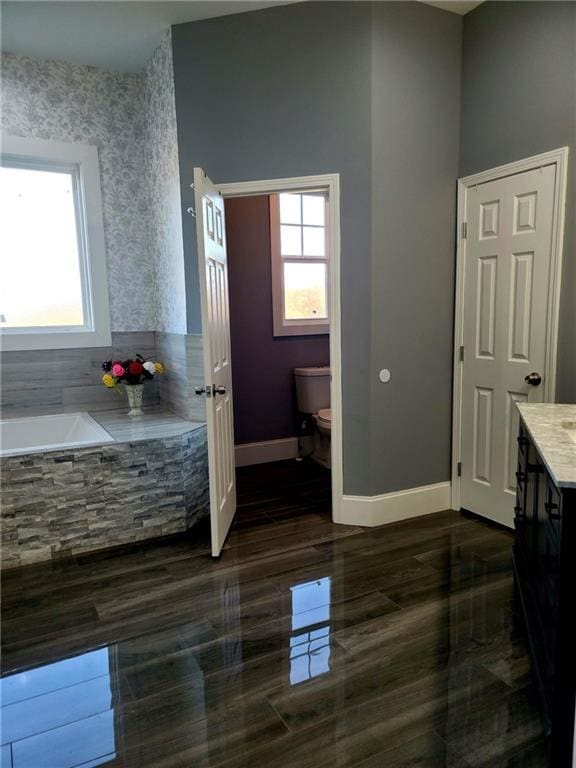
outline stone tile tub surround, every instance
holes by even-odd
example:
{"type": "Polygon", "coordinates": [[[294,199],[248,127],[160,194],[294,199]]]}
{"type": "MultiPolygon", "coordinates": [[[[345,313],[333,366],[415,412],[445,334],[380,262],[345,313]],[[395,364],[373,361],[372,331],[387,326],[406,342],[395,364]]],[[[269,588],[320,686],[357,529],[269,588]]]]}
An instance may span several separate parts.
{"type": "Polygon", "coordinates": [[[162,536],[187,530],[208,514],[208,476],[206,430],[205,425],[184,421],[172,414],[155,413],[143,418],[139,424],[117,412],[92,414],[116,439],[115,443],[82,449],[62,450],[0,458],[0,484],[2,495],[2,568],[9,568],[162,536]]]}
{"type": "Polygon", "coordinates": [[[518,407],[521,417],[541,456],[554,483],[560,488],[576,488],[576,445],[564,425],[569,424],[576,429],[576,405],[566,404],[557,404],[519,403],[518,407]]]}
{"type": "Polygon", "coordinates": [[[194,392],[195,387],[204,385],[203,363],[203,340],[200,334],[184,334],[155,332],[156,357],[164,362],[166,367],[165,374],[158,378],[159,395],[162,405],[185,419],[196,421],[205,421],[205,402],[204,398],[196,396],[194,392]]]}

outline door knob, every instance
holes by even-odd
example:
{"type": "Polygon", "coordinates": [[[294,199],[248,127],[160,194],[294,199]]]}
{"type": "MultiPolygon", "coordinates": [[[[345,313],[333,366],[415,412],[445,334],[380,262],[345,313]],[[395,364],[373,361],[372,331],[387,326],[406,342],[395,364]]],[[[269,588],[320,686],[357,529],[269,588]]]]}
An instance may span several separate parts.
{"type": "Polygon", "coordinates": [[[222,395],[226,393],[226,388],[223,386],[213,385],[213,393],[216,394],[222,395]]]}
{"type": "Polygon", "coordinates": [[[201,395],[205,394],[207,388],[199,386],[194,389],[195,395],[201,396],[201,395]]]}
{"type": "Polygon", "coordinates": [[[542,375],[537,372],[532,372],[524,378],[525,382],[533,386],[538,386],[542,380],[542,375]]]}

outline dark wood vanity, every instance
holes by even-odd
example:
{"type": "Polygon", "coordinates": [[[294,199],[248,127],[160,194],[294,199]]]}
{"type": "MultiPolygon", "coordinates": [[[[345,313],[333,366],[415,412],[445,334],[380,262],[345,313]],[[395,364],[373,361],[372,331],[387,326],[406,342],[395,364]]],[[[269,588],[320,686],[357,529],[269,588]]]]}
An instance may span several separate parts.
{"type": "Polygon", "coordinates": [[[534,672],[538,688],[545,729],[549,738],[550,764],[553,768],[571,768],[573,764],[576,690],[576,486],[573,482],[576,463],[570,468],[570,461],[576,453],[576,446],[566,429],[567,415],[572,413],[574,406],[523,405],[519,408],[521,415],[518,442],[517,497],[515,509],[515,530],[514,561],[516,582],[527,627],[534,672]]]}

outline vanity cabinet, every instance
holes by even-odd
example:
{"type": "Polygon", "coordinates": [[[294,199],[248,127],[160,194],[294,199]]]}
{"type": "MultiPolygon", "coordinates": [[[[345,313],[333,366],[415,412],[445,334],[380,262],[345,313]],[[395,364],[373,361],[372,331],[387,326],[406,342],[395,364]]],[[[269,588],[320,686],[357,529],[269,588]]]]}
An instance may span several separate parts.
{"type": "Polygon", "coordinates": [[[527,627],[534,672],[540,696],[542,713],[550,749],[550,763],[553,768],[572,768],[575,719],[576,676],[576,488],[559,488],[549,473],[541,453],[521,419],[518,441],[517,496],[515,510],[515,530],[514,561],[516,582],[527,627]]]}

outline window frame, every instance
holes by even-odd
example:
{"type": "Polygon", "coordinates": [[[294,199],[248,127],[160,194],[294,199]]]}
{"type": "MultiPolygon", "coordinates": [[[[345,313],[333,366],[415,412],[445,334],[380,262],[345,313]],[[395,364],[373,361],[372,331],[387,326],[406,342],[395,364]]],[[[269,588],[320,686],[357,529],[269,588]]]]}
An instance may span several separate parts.
{"type": "Polygon", "coordinates": [[[10,351],[96,347],[108,347],[111,343],[109,301],[99,167],[97,146],[10,136],[2,134],[2,166],[68,173],[72,176],[80,269],[84,326],[63,326],[0,328],[0,336],[3,350],[10,351]]]}
{"type": "MultiPolygon", "coordinates": [[[[323,228],[325,237],[325,253],[324,257],[296,256],[283,256],[281,252],[280,219],[280,193],[269,195],[272,290],[273,326],[274,337],[306,335],[325,335],[330,333],[330,260],[328,230],[329,226],[329,208],[327,195],[322,191],[325,201],[325,220],[323,228]],[[285,262],[292,263],[310,263],[326,265],[326,304],[327,318],[293,319],[285,319],[284,294],[284,273],[283,266],[285,262]]],[[[301,195],[312,194],[315,190],[291,190],[285,194],[296,194],[301,195]]],[[[302,229],[304,224],[292,226],[298,226],[302,229]]]]}

